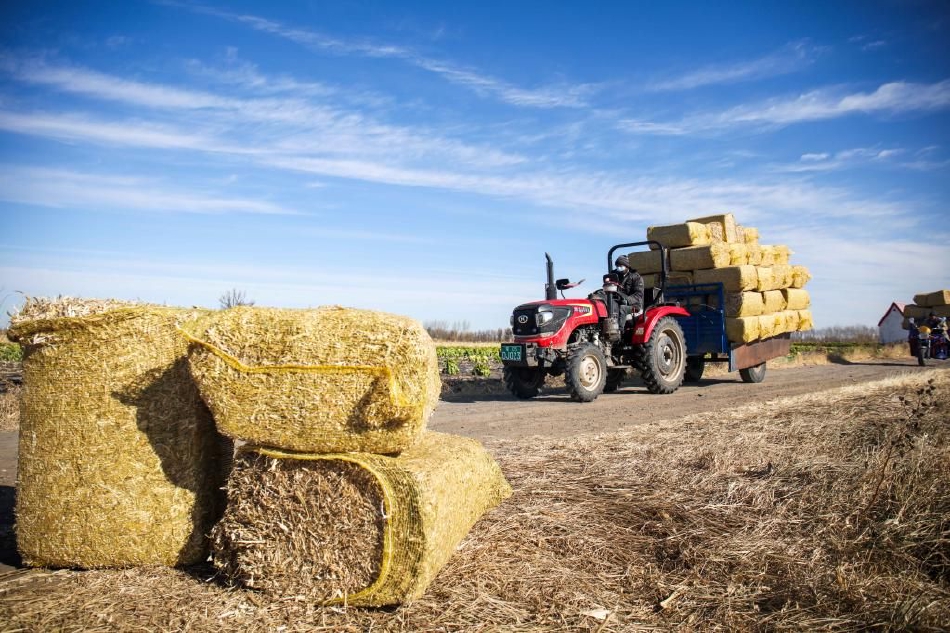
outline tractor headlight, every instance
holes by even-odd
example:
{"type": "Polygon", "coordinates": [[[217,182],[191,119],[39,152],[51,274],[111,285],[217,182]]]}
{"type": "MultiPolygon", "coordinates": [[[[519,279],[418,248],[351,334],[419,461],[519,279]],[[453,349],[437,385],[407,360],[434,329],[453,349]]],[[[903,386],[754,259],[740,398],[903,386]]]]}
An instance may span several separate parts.
{"type": "Polygon", "coordinates": [[[554,319],[554,315],[553,311],[547,310],[543,310],[538,312],[535,318],[536,319],[536,323],[539,327],[553,320],[554,319]]]}

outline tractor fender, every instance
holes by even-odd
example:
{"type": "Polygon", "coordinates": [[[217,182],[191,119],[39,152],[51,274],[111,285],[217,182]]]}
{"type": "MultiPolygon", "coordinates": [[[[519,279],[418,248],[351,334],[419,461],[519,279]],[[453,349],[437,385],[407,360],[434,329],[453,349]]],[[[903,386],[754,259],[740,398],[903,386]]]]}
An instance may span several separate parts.
{"type": "Polygon", "coordinates": [[[643,344],[649,339],[656,324],[659,320],[667,316],[690,316],[690,314],[685,308],[678,306],[661,306],[649,309],[637,319],[631,342],[633,344],[643,344]]]}

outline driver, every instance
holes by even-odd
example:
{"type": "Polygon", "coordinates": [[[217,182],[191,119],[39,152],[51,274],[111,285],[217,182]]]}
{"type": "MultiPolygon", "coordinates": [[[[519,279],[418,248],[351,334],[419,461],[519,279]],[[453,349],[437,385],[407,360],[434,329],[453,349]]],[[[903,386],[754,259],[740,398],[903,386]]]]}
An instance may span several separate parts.
{"type": "Polygon", "coordinates": [[[630,268],[627,255],[620,255],[615,261],[615,271],[619,277],[618,286],[618,292],[621,296],[627,305],[631,306],[631,313],[635,315],[640,313],[643,309],[644,287],[644,283],[642,277],[638,274],[636,270],[630,268]]]}

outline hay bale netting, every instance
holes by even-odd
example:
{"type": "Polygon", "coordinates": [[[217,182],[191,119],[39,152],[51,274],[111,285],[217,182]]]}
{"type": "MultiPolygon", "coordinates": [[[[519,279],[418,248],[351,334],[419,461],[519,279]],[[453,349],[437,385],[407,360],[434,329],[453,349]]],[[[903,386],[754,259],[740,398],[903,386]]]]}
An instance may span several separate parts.
{"type": "Polygon", "coordinates": [[[744,241],[744,236],[740,239],[736,222],[732,213],[727,214],[708,216],[688,220],[687,222],[693,222],[706,225],[711,240],[718,242],[738,243],[744,241]]]}
{"type": "Polygon", "coordinates": [[[671,269],[675,271],[694,271],[703,269],[722,268],[730,266],[732,259],[732,251],[729,244],[719,243],[714,243],[708,245],[671,249],[669,253],[671,269]]]}
{"type": "Polygon", "coordinates": [[[757,269],[753,266],[748,265],[744,266],[735,266],[715,269],[697,270],[693,273],[693,279],[695,284],[722,283],[726,292],[742,292],[755,290],[758,282],[757,269]]]}
{"type": "Polygon", "coordinates": [[[275,596],[303,596],[307,600],[363,606],[379,606],[404,603],[420,597],[478,519],[512,493],[495,461],[476,440],[426,431],[412,448],[395,457],[363,453],[335,454],[301,454],[262,449],[241,449],[228,484],[229,505],[224,517],[213,530],[214,563],[233,581],[275,596]]]}
{"type": "Polygon", "coordinates": [[[674,248],[707,245],[711,242],[708,228],[703,224],[695,222],[687,222],[682,224],[659,226],[648,226],[647,231],[647,240],[657,241],[667,248],[674,248]]]}
{"type": "Polygon", "coordinates": [[[944,306],[950,304],[950,290],[938,290],[938,291],[927,293],[922,293],[914,295],[913,300],[915,305],[926,307],[944,306]]]}
{"type": "Polygon", "coordinates": [[[190,325],[187,332],[194,337],[189,356],[191,371],[221,433],[248,443],[306,452],[327,453],[357,451],[394,454],[409,447],[423,430],[438,401],[441,388],[435,345],[421,324],[410,318],[381,312],[335,307],[302,310],[240,307],[222,311],[190,325]]]}
{"type": "Polygon", "coordinates": [[[186,359],[187,341],[176,331],[176,325],[197,315],[195,311],[153,306],[63,300],[44,304],[28,302],[21,314],[14,316],[8,336],[19,341],[24,350],[16,512],[17,545],[24,562],[32,566],[96,568],[159,564],[174,565],[203,561],[207,553],[207,533],[223,507],[220,489],[233,444],[223,441],[188,372],[186,359]]]}

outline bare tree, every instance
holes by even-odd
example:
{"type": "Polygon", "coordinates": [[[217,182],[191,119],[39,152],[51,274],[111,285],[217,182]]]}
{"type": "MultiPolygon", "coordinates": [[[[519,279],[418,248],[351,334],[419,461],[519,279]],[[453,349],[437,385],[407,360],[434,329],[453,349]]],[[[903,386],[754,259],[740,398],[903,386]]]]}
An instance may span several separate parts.
{"type": "Polygon", "coordinates": [[[226,309],[238,306],[253,306],[255,302],[246,298],[246,293],[242,290],[232,288],[219,297],[219,303],[222,309],[226,309]]]}

